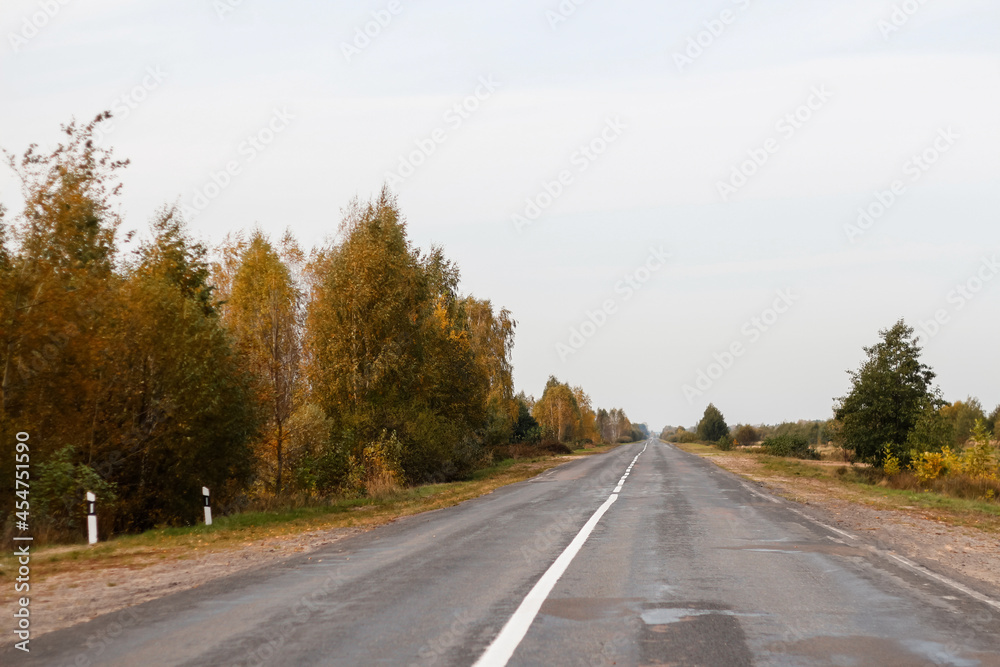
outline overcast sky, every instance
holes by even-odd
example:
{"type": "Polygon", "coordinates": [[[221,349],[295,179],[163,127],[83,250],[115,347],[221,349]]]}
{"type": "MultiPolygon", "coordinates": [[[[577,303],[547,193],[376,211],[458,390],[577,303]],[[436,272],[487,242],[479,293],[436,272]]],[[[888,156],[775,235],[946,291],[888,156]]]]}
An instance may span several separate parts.
{"type": "MultiPolygon", "coordinates": [[[[693,426],[710,400],[734,423],[826,418],[868,345],[901,316],[913,325],[939,318],[934,336],[925,335],[925,356],[949,401],[977,395],[988,411],[1000,402],[998,338],[1000,157],[1000,4],[992,0],[675,0],[663,2],[632,0],[510,0],[500,3],[382,0],[336,3],[264,0],[90,0],[6,0],[0,13],[0,146],[19,153],[31,142],[52,146],[60,124],[113,108],[119,113],[100,140],[131,161],[121,202],[127,228],[144,229],[156,208],[172,201],[187,207],[195,233],[208,242],[256,224],[275,236],[289,226],[306,247],[319,244],[336,230],[341,208],[353,197],[369,198],[388,179],[394,186],[416,245],[441,244],[462,269],[464,290],[510,309],[519,323],[514,357],[517,387],[539,396],[548,374],[584,387],[600,407],[622,406],[634,421],[693,426]]],[[[15,182],[0,175],[0,201],[17,205],[15,182]]]]}

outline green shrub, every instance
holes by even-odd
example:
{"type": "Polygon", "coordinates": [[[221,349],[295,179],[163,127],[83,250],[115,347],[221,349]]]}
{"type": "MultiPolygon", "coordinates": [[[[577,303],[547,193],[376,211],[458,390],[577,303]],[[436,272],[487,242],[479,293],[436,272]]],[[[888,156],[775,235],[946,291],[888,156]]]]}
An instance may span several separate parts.
{"type": "Polygon", "coordinates": [[[901,466],[899,458],[893,454],[893,446],[891,443],[887,443],[884,448],[883,461],[883,470],[887,475],[891,476],[899,474],[901,471],[901,466]]]}
{"type": "Polygon", "coordinates": [[[317,492],[321,495],[328,495],[343,490],[347,485],[350,472],[349,458],[347,448],[342,443],[329,442],[322,445],[317,455],[307,455],[302,457],[293,471],[296,487],[309,493],[317,492]]]}
{"type": "Polygon", "coordinates": [[[724,435],[715,443],[718,448],[723,451],[732,451],[734,443],[732,438],[728,435],[724,435]]]}
{"type": "Polygon", "coordinates": [[[81,463],[74,463],[75,448],[68,446],[60,450],[48,461],[38,464],[36,471],[37,477],[32,486],[32,509],[37,515],[38,523],[58,535],[63,536],[82,531],[86,514],[85,492],[94,492],[98,500],[97,508],[101,516],[112,516],[117,499],[116,486],[106,481],[90,467],[81,463]]]}
{"type": "Polygon", "coordinates": [[[821,459],[820,458],[819,452],[809,446],[809,442],[804,438],[800,436],[790,435],[779,435],[768,438],[763,441],[763,446],[766,453],[775,456],[817,460],[821,459]]]}
{"type": "Polygon", "coordinates": [[[756,443],[760,438],[759,432],[753,427],[749,425],[743,425],[737,429],[734,435],[735,442],[741,446],[750,446],[756,443]]]}

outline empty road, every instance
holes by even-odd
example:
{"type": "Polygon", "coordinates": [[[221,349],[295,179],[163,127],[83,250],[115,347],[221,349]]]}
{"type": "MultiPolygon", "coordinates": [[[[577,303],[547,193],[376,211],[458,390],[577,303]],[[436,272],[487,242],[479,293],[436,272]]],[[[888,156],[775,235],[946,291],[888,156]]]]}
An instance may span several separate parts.
{"type": "Polygon", "coordinates": [[[973,591],[860,539],[810,519],[795,504],[772,497],[705,461],[654,439],[571,462],[530,480],[455,507],[408,518],[271,567],[223,579],[33,640],[31,656],[4,654],[3,665],[85,666],[208,665],[481,665],[1000,665],[1000,609],[990,591],[973,591]]]}

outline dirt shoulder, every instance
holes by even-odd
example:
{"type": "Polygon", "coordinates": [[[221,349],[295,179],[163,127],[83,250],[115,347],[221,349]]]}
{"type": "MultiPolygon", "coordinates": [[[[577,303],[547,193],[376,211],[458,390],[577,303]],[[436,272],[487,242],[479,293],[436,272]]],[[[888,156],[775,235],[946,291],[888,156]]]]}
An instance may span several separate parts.
{"type": "Polygon", "coordinates": [[[256,541],[243,546],[182,554],[171,548],[164,548],[158,553],[137,553],[126,559],[119,559],[106,563],[97,562],[85,563],[78,569],[64,569],[52,574],[45,574],[45,566],[40,567],[42,574],[32,585],[31,607],[33,616],[32,637],[37,636],[180,591],[200,586],[216,578],[277,563],[296,554],[309,553],[322,546],[373,527],[335,528],[310,532],[294,536],[279,536],[256,541]]]}
{"type": "MultiPolygon", "coordinates": [[[[608,451],[608,446],[540,460],[524,461],[486,472],[473,480],[407,490],[397,498],[340,508],[333,512],[260,525],[220,521],[215,526],[171,529],[118,538],[91,547],[79,545],[42,548],[32,553],[30,591],[32,622],[32,638],[176,592],[198,587],[213,579],[278,563],[294,555],[308,554],[328,544],[382,526],[401,517],[451,506],[534,476],[579,457],[608,451]]],[[[13,609],[14,599],[25,593],[14,593],[15,561],[7,554],[0,561],[0,609],[13,609]]]]}
{"type": "MultiPolygon", "coordinates": [[[[774,494],[805,505],[822,520],[850,532],[875,539],[883,549],[896,552],[943,573],[947,572],[958,578],[985,585],[995,595],[1000,592],[1000,522],[991,514],[980,515],[960,504],[945,503],[945,508],[913,505],[914,496],[837,480],[836,470],[844,464],[833,462],[777,461],[752,454],[722,452],[712,448],[695,445],[680,445],[682,449],[698,455],[765,488],[774,494]]],[[[930,506],[935,499],[929,497],[915,499],[930,506]]]]}

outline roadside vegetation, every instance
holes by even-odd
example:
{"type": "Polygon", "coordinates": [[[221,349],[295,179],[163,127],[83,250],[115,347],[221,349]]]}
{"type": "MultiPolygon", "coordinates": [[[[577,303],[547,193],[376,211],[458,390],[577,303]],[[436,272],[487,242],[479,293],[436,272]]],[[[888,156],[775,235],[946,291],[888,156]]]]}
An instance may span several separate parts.
{"type": "MultiPolygon", "coordinates": [[[[209,551],[236,548],[264,540],[312,531],[342,528],[372,528],[412,514],[449,507],[491,492],[498,488],[531,478],[571,458],[604,453],[617,445],[582,446],[567,454],[555,455],[538,445],[517,444],[509,448],[509,457],[471,474],[468,480],[401,488],[376,496],[330,497],[321,501],[303,496],[270,497],[257,499],[243,511],[220,517],[210,526],[199,524],[160,527],[133,534],[120,534],[92,548],[79,543],[71,545],[49,543],[33,553],[33,560],[39,565],[38,576],[46,577],[71,569],[125,566],[139,567],[169,558],[189,559],[209,551]]],[[[12,554],[0,554],[0,580],[12,577],[18,564],[12,554]]]]}
{"type": "Polygon", "coordinates": [[[730,430],[720,410],[709,404],[700,423],[693,428],[665,427],[659,437],[691,449],[703,447],[760,458],[763,470],[795,470],[794,474],[878,489],[878,493],[895,492],[912,504],[928,507],[959,509],[962,514],[1000,515],[1000,405],[987,416],[977,398],[946,402],[933,384],[935,372],[920,360],[921,350],[913,329],[901,321],[880,333],[880,341],[864,350],[866,358],[858,369],[850,372],[851,390],[835,402],[832,419],[770,425],[738,425],[730,430]],[[844,465],[832,468],[830,462],[839,462],[844,465]]]}
{"type": "Polygon", "coordinates": [[[215,248],[195,239],[177,206],[163,206],[142,235],[123,231],[120,172],[129,165],[93,140],[104,114],[88,124],[63,127],[63,142],[48,154],[32,145],[22,156],[5,155],[22,186],[23,207],[13,216],[0,204],[0,529],[8,539],[23,520],[36,542],[79,541],[85,537],[85,492],[95,492],[101,536],[196,524],[202,515],[202,487],[210,487],[214,515],[219,519],[263,507],[327,507],[392,498],[415,487],[473,480],[520,449],[564,454],[577,445],[615,443],[642,436],[621,409],[597,409],[584,390],[550,378],[540,398],[515,393],[511,358],[516,322],[509,311],[461,290],[459,267],[438,248],[414,248],[395,196],[385,188],[372,201],[352,201],[332,223],[328,243],[305,251],[289,231],[275,240],[260,230],[233,233],[215,248]],[[15,435],[26,441],[30,492],[15,495],[15,435]],[[15,507],[15,500],[30,501],[30,511],[15,507]]]}

